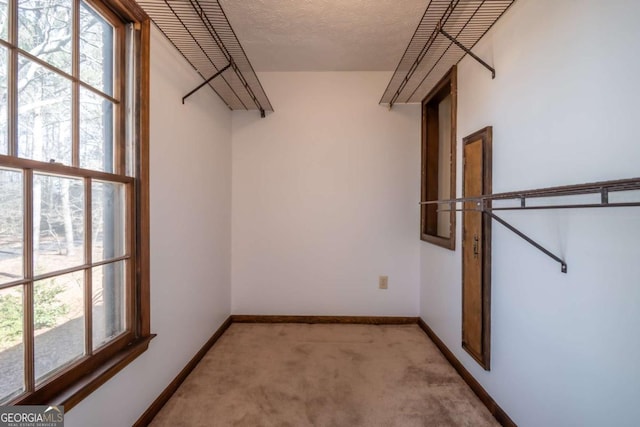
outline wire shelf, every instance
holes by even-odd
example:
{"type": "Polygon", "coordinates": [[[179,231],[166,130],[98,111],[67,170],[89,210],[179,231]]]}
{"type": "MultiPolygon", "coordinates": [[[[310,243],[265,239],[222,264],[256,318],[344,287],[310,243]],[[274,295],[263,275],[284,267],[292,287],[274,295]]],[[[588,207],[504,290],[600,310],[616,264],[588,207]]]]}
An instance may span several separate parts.
{"type": "Polygon", "coordinates": [[[609,197],[611,193],[620,192],[632,192],[636,193],[640,191],[640,177],[634,178],[543,188],[459,198],[455,199],[422,201],[419,205],[444,205],[448,207],[437,210],[442,212],[459,211],[476,211],[488,216],[502,225],[560,264],[562,273],[567,273],[567,263],[560,257],[551,252],[496,214],[495,211],[566,209],[640,207],[639,194],[634,194],[636,200],[611,202],[609,197]],[[591,195],[595,194],[600,196],[600,200],[591,202],[564,200],[560,204],[546,203],[534,205],[528,205],[528,199],[591,195]],[[492,201],[507,201],[516,199],[520,202],[519,206],[507,206],[497,207],[493,205],[492,201]],[[459,202],[463,204],[461,208],[456,207],[459,202]]]}
{"type": "Polygon", "coordinates": [[[461,60],[467,52],[462,46],[471,49],[516,0],[431,0],[422,18],[381,99],[379,104],[419,103],[453,66],[461,60]],[[451,35],[459,44],[451,40],[447,35],[451,35]]]}
{"type": "Polygon", "coordinates": [[[264,115],[264,111],[273,111],[271,104],[255,72],[226,16],[218,0],[137,0],[159,29],[201,76],[205,81],[218,73],[219,75],[207,83],[232,110],[259,110],[264,115]]]}
{"type": "Polygon", "coordinates": [[[515,207],[488,208],[494,210],[515,210],[538,209],[557,209],[604,207],[640,206],[640,201],[619,203],[609,203],[609,193],[640,191],[640,177],[634,178],[570,185],[491,194],[453,199],[421,201],[421,205],[435,204],[440,205],[454,205],[458,203],[474,202],[477,207],[462,210],[473,210],[484,209],[491,201],[508,200],[518,200],[521,204],[515,207]],[[558,205],[546,203],[541,205],[531,206],[525,205],[528,199],[561,197],[586,195],[598,193],[601,197],[600,203],[575,203],[558,205]]]}

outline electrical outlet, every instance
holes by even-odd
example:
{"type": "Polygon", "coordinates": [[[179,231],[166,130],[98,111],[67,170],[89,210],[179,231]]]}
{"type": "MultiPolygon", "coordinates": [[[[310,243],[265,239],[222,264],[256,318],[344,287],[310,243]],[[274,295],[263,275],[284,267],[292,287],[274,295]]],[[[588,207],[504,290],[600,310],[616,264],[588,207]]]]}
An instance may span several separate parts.
{"type": "Polygon", "coordinates": [[[388,287],[388,276],[379,276],[379,289],[387,289],[388,287]]]}

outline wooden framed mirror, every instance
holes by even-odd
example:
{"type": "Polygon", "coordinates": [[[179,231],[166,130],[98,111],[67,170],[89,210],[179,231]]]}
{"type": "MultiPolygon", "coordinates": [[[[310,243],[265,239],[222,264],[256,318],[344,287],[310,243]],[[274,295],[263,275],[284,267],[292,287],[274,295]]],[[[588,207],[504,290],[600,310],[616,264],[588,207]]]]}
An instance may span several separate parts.
{"type": "MultiPolygon", "coordinates": [[[[482,213],[483,205],[478,206],[476,202],[464,202],[462,216],[463,229],[462,250],[462,347],[486,370],[490,370],[491,289],[491,217],[482,213]]],[[[492,127],[487,127],[463,138],[463,198],[491,194],[492,190],[492,127]]],[[[490,201],[486,201],[484,207],[490,208],[490,201]]]]}

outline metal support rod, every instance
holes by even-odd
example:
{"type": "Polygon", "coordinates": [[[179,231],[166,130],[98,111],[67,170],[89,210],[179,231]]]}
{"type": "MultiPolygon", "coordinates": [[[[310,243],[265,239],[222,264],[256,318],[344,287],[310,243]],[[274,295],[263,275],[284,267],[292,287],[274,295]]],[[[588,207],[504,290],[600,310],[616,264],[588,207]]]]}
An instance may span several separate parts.
{"type": "Polygon", "coordinates": [[[548,256],[556,261],[561,264],[561,273],[567,273],[567,265],[564,260],[563,260],[549,251],[507,222],[490,211],[485,208],[482,212],[498,222],[505,227],[520,237],[539,250],[548,256]]]}
{"type": "MultiPolygon", "coordinates": [[[[531,210],[545,210],[564,209],[607,208],[630,207],[640,207],[640,202],[621,202],[619,203],[613,203],[599,204],[595,203],[591,204],[556,205],[534,206],[528,206],[522,207],[518,206],[506,207],[492,207],[490,211],[508,211],[531,210]]],[[[454,211],[458,212],[469,211],[477,211],[482,210],[475,208],[471,209],[465,208],[456,209],[446,208],[444,209],[437,209],[438,212],[449,212],[454,211]]],[[[442,202],[442,204],[448,203],[450,202],[442,202]]]]}
{"type": "Polygon", "coordinates": [[[495,79],[495,69],[489,65],[484,61],[476,55],[469,49],[463,45],[451,35],[441,28],[439,28],[440,33],[442,34],[460,48],[481,64],[486,68],[491,71],[492,75],[492,79],[495,79]]]}
{"type": "Polygon", "coordinates": [[[479,196],[442,200],[420,201],[419,205],[440,204],[448,204],[452,202],[480,202],[484,200],[509,200],[527,198],[545,198],[561,196],[572,196],[592,194],[601,194],[603,189],[606,189],[608,194],[612,192],[635,191],[640,190],[640,177],[610,181],[606,181],[582,184],[543,188],[521,191],[489,194],[479,196]]]}
{"type": "Polygon", "coordinates": [[[520,210],[541,210],[564,209],[575,209],[594,208],[613,207],[611,208],[620,207],[640,207],[640,202],[622,202],[620,203],[605,203],[597,204],[598,203],[589,204],[558,205],[536,206],[527,206],[523,208],[519,207],[494,207],[490,210],[495,211],[520,210]]]}
{"type": "Polygon", "coordinates": [[[199,85],[187,94],[182,98],[182,104],[185,104],[185,100],[200,89],[206,85],[221,74],[232,66],[232,65],[231,61],[228,65],[221,69],[212,76],[199,85]]]}

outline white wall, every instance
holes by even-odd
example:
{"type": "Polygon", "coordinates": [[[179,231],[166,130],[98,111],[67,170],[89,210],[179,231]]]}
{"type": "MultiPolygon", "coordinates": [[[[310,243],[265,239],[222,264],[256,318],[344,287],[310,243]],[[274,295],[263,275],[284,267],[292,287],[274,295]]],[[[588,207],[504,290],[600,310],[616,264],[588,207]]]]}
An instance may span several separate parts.
{"type": "Polygon", "coordinates": [[[151,55],[151,328],[158,335],[151,343],[149,350],[68,413],[66,419],[67,426],[124,426],[133,424],[230,314],[231,148],[231,113],[211,90],[204,89],[181,104],[181,97],[202,81],[154,27],[152,31],[151,55]]]}
{"type": "MultiPolygon", "coordinates": [[[[461,349],[461,279],[460,238],[455,253],[422,242],[421,247],[421,315],[519,426],[636,426],[640,415],[640,335],[637,330],[640,320],[640,214],[639,208],[518,212],[501,215],[568,261],[569,274],[562,274],[558,265],[494,221],[492,303],[492,371],[486,373],[461,349]]],[[[640,3],[628,1],[574,0],[519,0],[473,51],[495,65],[497,77],[492,81],[489,72],[468,57],[459,65],[458,134],[458,172],[461,168],[461,138],[485,126],[493,125],[493,184],[495,192],[640,176],[640,148],[636,130],[640,112],[640,57],[636,54],[640,37],[640,3]]],[[[461,194],[461,175],[458,176],[458,194],[461,194]]]]}
{"type": "Polygon", "coordinates": [[[418,227],[420,115],[418,106],[398,106],[391,111],[377,104],[390,76],[389,72],[272,72],[259,75],[276,111],[263,120],[254,112],[233,112],[232,311],[237,314],[374,315],[418,315],[419,267],[418,227]],[[378,290],[378,275],[389,275],[389,290],[378,290]]]}

